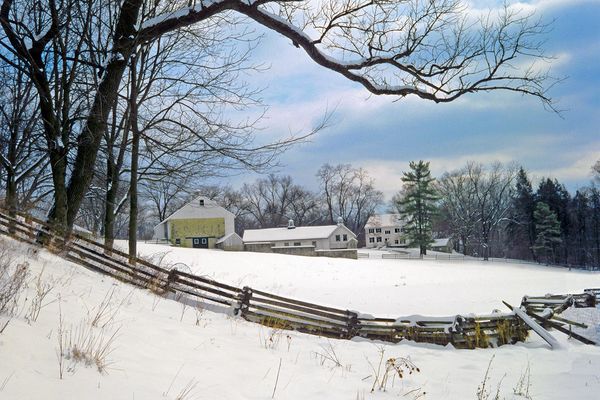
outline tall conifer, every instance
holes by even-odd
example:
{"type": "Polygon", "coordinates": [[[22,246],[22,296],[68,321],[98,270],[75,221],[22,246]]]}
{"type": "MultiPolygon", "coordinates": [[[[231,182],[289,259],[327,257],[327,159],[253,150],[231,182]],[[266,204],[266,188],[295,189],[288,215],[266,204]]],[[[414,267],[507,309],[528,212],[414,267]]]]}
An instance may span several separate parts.
{"type": "Polygon", "coordinates": [[[438,198],[433,186],[435,179],[431,177],[431,173],[429,169],[429,162],[420,161],[409,163],[411,171],[403,173],[402,181],[404,184],[404,195],[397,205],[399,210],[404,216],[407,221],[406,231],[409,241],[409,246],[414,246],[419,247],[421,256],[426,254],[426,250],[433,243],[432,234],[432,218],[436,210],[435,202],[438,198]]]}

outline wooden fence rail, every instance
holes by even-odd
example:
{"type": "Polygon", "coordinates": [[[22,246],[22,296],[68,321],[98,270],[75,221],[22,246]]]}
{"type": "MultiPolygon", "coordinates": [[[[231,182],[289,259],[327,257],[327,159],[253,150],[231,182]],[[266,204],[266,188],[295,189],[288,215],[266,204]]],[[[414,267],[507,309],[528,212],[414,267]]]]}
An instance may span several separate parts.
{"type": "MultiPolygon", "coordinates": [[[[43,246],[70,261],[135,286],[148,289],[159,295],[171,294],[228,307],[236,316],[277,329],[290,329],[322,336],[348,339],[356,336],[390,342],[409,340],[445,345],[451,344],[459,348],[480,348],[524,341],[531,327],[513,312],[484,315],[458,315],[444,318],[417,316],[397,318],[379,318],[354,311],[340,309],[288,298],[247,287],[239,288],[204,277],[173,269],[168,269],[139,258],[130,263],[128,254],[76,233],[64,238],[45,222],[25,214],[19,214],[13,217],[1,210],[0,215],[0,232],[15,239],[32,245],[43,246]]],[[[588,289],[581,294],[560,296],[524,297],[521,305],[522,309],[559,330],[568,324],[578,324],[573,321],[567,321],[557,315],[569,307],[594,307],[600,299],[600,289],[588,289]]]]}

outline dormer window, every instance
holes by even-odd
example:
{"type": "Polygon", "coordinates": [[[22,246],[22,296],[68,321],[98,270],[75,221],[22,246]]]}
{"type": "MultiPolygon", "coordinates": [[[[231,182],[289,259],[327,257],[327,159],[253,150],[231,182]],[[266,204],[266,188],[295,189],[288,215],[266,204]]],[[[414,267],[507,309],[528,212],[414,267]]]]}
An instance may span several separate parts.
{"type": "Polygon", "coordinates": [[[205,204],[204,199],[200,199],[199,201],[199,205],[202,206],[206,205],[205,204]]]}

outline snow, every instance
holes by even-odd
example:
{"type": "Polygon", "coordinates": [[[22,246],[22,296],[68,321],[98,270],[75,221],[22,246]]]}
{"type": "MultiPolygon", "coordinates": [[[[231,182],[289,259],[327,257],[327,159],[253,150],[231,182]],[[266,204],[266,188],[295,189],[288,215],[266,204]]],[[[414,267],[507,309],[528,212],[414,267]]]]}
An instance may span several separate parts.
{"type": "Polygon", "coordinates": [[[296,227],[292,229],[288,229],[287,227],[278,228],[256,229],[245,229],[243,238],[244,242],[266,242],[288,240],[299,240],[322,239],[329,238],[332,233],[340,226],[337,225],[328,225],[324,226],[316,226],[296,227]]]}
{"type": "Polygon", "coordinates": [[[145,29],[159,24],[165,21],[174,19],[178,19],[186,16],[193,12],[198,12],[203,9],[222,2],[221,0],[204,0],[200,2],[200,3],[190,7],[185,7],[176,11],[169,13],[162,14],[144,21],[141,25],[139,29],[145,29]]]}
{"type": "Polygon", "coordinates": [[[366,229],[370,228],[381,227],[394,227],[404,225],[404,222],[399,214],[375,214],[369,218],[365,226],[366,229]]]}
{"type": "MultiPolygon", "coordinates": [[[[512,393],[529,365],[531,371],[530,396],[534,399],[596,399],[600,388],[600,347],[583,345],[556,332],[561,348],[552,352],[543,340],[533,333],[525,343],[493,349],[465,350],[407,342],[392,345],[357,339],[351,341],[333,340],[292,332],[274,330],[233,317],[225,310],[209,306],[200,311],[102,276],[43,251],[29,257],[28,247],[1,238],[0,247],[9,247],[19,259],[30,262],[31,279],[26,296],[22,296],[18,315],[13,317],[0,337],[0,399],[175,399],[188,386],[192,392],[184,399],[271,399],[275,387],[274,399],[414,399],[418,390],[426,392],[425,399],[473,399],[492,357],[489,386],[493,392],[500,383],[500,398],[525,399],[512,393]],[[106,372],[100,374],[95,367],[66,360],[63,380],[59,379],[57,358],[59,309],[67,330],[90,319],[113,290],[109,308],[114,318],[104,318],[106,336],[116,333],[106,372]],[[407,357],[422,371],[388,381],[387,390],[370,393],[382,349],[383,359],[407,357]],[[43,268],[42,281],[54,284],[37,321],[27,322],[24,317],[35,294],[34,280],[43,268]],[[328,352],[335,353],[339,366],[327,359],[328,352]]],[[[316,302],[383,315],[452,315],[470,312],[489,312],[494,308],[501,308],[501,298],[517,305],[524,294],[563,293],[600,285],[600,275],[526,265],[368,259],[354,260],[302,257],[268,254],[175,248],[139,243],[140,252],[145,255],[165,253],[168,262],[185,262],[194,271],[237,285],[249,284],[253,287],[316,302]]],[[[0,318],[0,329],[8,319],[3,314],[0,318]]]]}

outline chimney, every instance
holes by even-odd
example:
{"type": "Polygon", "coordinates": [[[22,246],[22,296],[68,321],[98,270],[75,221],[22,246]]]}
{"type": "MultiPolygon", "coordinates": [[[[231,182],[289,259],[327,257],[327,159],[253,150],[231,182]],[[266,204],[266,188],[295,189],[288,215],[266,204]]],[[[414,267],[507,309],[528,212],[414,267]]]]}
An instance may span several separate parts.
{"type": "Polygon", "coordinates": [[[340,226],[344,225],[343,224],[343,219],[342,217],[338,217],[337,221],[337,225],[340,226]]]}
{"type": "Polygon", "coordinates": [[[293,219],[289,219],[288,224],[287,230],[288,229],[295,229],[294,223],[293,219]]]}

